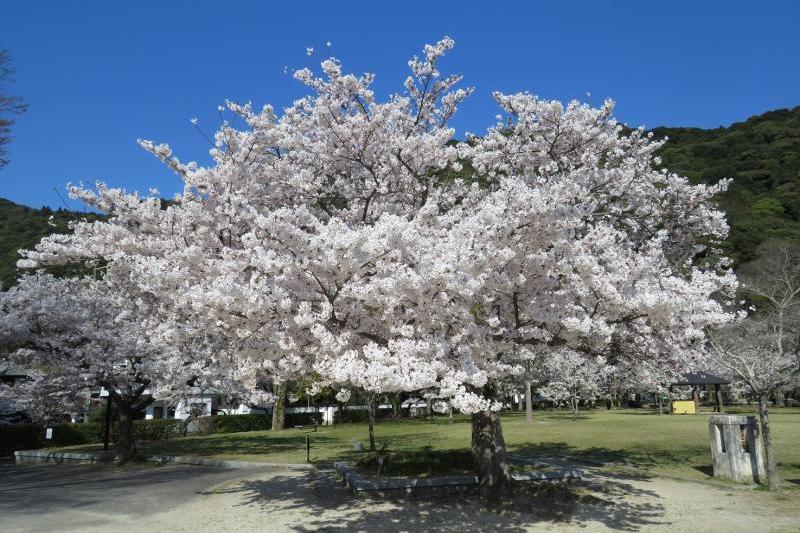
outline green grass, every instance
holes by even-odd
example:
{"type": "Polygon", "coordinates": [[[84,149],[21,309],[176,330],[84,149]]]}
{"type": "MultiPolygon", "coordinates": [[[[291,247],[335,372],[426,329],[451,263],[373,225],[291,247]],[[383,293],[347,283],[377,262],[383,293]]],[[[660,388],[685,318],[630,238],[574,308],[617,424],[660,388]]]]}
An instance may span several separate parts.
{"type": "MultiPolygon", "coordinates": [[[[534,424],[526,424],[523,413],[511,412],[502,416],[504,435],[510,452],[533,456],[569,456],[581,459],[619,463],[657,473],[665,473],[691,479],[708,479],[711,472],[707,415],[662,415],[645,409],[583,411],[574,422],[566,411],[536,411],[534,424]]],[[[311,437],[311,462],[328,462],[334,460],[357,460],[367,454],[353,450],[352,440],[368,443],[367,424],[345,424],[334,427],[321,427],[319,431],[290,429],[278,432],[264,431],[215,435],[139,443],[140,452],[173,455],[202,455],[220,458],[282,463],[302,463],[306,460],[305,436],[311,437]]],[[[392,452],[427,452],[442,450],[467,451],[470,445],[470,425],[467,417],[461,415],[452,426],[445,418],[378,422],[375,429],[378,446],[392,452]]],[[[773,409],[771,416],[779,466],[784,480],[791,480],[796,486],[800,481],[800,408],[773,409]]],[[[751,412],[743,408],[734,412],[751,412]]],[[[97,447],[81,446],[83,450],[97,447]]]]}

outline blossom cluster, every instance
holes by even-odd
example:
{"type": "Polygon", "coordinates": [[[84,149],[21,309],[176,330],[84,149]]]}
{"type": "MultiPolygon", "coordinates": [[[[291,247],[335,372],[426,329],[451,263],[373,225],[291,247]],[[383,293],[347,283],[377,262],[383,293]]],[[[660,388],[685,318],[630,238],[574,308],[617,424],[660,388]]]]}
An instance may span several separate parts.
{"type": "Polygon", "coordinates": [[[178,160],[167,145],[142,140],[141,145],[170,167],[184,183],[183,190],[168,202],[98,185],[95,190],[71,186],[70,194],[111,215],[108,221],[74,223],[73,234],[48,237],[23,255],[20,267],[73,263],[107,264],[105,284],[129,298],[153,324],[148,333],[160,342],[213,363],[202,379],[249,383],[310,377],[325,385],[379,392],[432,390],[455,409],[469,413],[498,407],[489,385],[519,375],[530,360],[548,360],[554,371],[601,361],[623,367],[646,359],[661,369],[682,368],[704,357],[704,330],[732,319],[715,297],[735,289],[736,281],[723,261],[712,261],[714,245],[727,235],[724,216],[709,200],[728,185],[700,186],[660,168],[655,152],[662,145],[642,130],[625,131],[613,118],[611,101],[596,109],[584,104],[545,101],[527,93],[494,95],[504,114],[484,136],[457,142],[449,121],[472,89],[459,87],[461,75],[442,75],[441,62],[454,43],[447,37],[408,62],[411,70],[401,92],[380,101],[370,87],[374,76],[346,74],[336,58],[323,60],[321,76],[305,68],[294,75],[310,92],[282,111],[228,102],[227,109],[247,125],[242,130],[225,121],[215,135],[211,167],[178,160]],[[701,240],[713,248],[702,257],[695,252],[701,240]]]}

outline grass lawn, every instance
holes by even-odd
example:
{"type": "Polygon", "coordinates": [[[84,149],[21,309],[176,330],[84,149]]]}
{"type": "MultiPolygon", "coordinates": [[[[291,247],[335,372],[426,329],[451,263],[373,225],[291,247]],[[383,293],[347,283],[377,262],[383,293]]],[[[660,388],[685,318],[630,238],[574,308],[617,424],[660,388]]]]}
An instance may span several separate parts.
{"type": "MultiPolygon", "coordinates": [[[[524,413],[508,412],[502,418],[504,435],[510,452],[533,456],[570,456],[584,459],[609,461],[692,479],[708,479],[711,473],[707,412],[700,415],[662,415],[646,409],[600,410],[580,412],[578,420],[572,420],[567,411],[536,411],[534,424],[525,423],[524,413]]],[[[319,431],[290,429],[278,432],[266,431],[226,434],[139,443],[140,452],[173,455],[200,455],[221,458],[282,463],[303,463],[306,459],[305,436],[311,436],[311,462],[327,462],[338,459],[357,459],[366,453],[354,451],[353,440],[368,444],[367,424],[344,424],[334,427],[321,427],[319,431]]],[[[377,445],[393,452],[436,450],[468,450],[470,445],[470,426],[468,417],[460,416],[453,425],[444,418],[425,420],[379,421],[375,428],[377,445]]],[[[800,486],[800,408],[776,408],[770,414],[782,478],[800,486]]],[[[751,413],[745,407],[730,412],[751,413]]],[[[72,447],[91,450],[97,446],[72,447]]]]}

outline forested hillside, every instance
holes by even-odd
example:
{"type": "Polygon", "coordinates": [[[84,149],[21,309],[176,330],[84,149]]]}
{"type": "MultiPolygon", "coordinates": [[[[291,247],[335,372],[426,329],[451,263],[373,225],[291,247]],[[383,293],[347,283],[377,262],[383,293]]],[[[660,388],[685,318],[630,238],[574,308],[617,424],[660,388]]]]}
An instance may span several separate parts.
{"type": "Polygon", "coordinates": [[[707,130],[695,128],[655,128],[654,133],[659,137],[669,136],[669,140],[662,150],[663,166],[700,182],[713,183],[724,177],[734,178],[731,187],[719,200],[727,214],[731,229],[728,245],[730,255],[740,264],[752,260],[757,246],[766,239],[777,238],[800,242],[800,107],[767,112],[728,127],[707,130]]]}
{"type": "Polygon", "coordinates": [[[17,250],[33,247],[43,236],[56,232],[63,233],[68,231],[68,221],[84,218],[91,220],[99,218],[97,214],[75,212],[59,209],[54,211],[46,207],[36,209],[14,203],[8,200],[0,198],[0,286],[4,289],[10,286],[17,278],[16,263],[18,257],[17,250]]]}
{"type": "MultiPolygon", "coordinates": [[[[728,244],[728,252],[739,265],[752,260],[758,245],[767,239],[778,238],[800,242],[800,107],[771,111],[725,128],[710,129],[661,127],[653,130],[657,138],[670,137],[661,154],[664,166],[698,182],[713,183],[724,177],[733,177],[732,187],[718,200],[727,214],[732,229],[728,244]]],[[[32,247],[45,234],[68,231],[68,221],[83,218],[98,218],[97,214],[30,208],[0,198],[0,285],[7,288],[16,278],[17,249],[32,247]],[[52,225],[47,221],[53,215],[52,225]]]]}

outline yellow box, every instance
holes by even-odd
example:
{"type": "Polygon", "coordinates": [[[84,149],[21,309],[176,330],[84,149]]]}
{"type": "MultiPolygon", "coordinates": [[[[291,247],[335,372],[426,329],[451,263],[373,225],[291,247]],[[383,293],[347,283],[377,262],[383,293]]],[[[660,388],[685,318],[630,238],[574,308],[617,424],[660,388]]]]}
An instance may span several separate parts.
{"type": "Polygon", "coordinates": [[[696,406],[694,400],[679,400],[672,402],[673,407],[672,414],[696,414],[696,406]]]}

